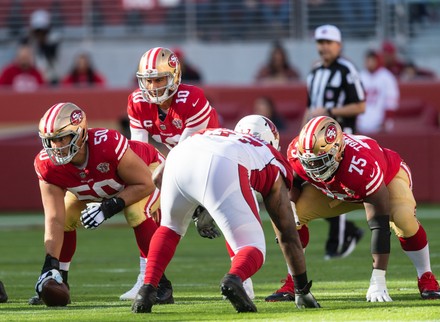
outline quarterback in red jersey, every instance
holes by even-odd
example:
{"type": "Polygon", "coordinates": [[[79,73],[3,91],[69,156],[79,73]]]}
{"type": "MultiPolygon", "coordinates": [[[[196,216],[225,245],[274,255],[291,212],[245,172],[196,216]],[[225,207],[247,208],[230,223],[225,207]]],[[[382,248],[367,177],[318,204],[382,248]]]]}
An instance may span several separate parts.
{"type": "MultiPolygon", "coordinates": [[[[164,153],[197,131],[206,128],[219,128],[219,123],[217,113],[211,106],[201,88],[181,83],[181,65],[176,55],[171,50],[161,47],[157,47],[149,50],[141,57],[136,75],[138,80],[139,88],[129,95],[127,110],[130,127],[131,139],[143,142],[149,142],[149,136],[154,140],[150,143],[157,142],[166,146],[164,153]]],[[[212,218],[200,207],[195,210],[194,219],[198,232],[203,237],[214,238],[220,235],[212,223],[212,218]]],[[[133,300],[143,283],[143,272],[146,266],[141,260],[138,282],[128,291],[120,296],[120,300],[133,300]]]]}
{"type": "MultiPolygon", "coordinates": [[[[51,107],[42,118],[39,125],[39,132],[44,148],[35,158],[35,170],[38,176],[45,216],[45,243],[46,257],[41,274],[36,286],[37,296],[31,299],[30,304],[38,304],[42,285],[48,279],[64,280],[66,284],[70,264],[76,249],[76,230],[80,222],[87,228],[94,229],[118,212],[123,211],[128,224],[133,228],[139,250],[145,262],[151,237],[158,227],[158,217],[159,193],[152,180],[152,172],[165,158],[150,144],[135,141],[131,142],[115,130],[99,128],[88,129],[86,115],[79,107],[72,103],[58,103],[51,107]]],[[[159,295],[159,303],[169,303],[173,301],[170,283],[163,275],[161,282],[166,290],[159,295]]]]}
{"type": "Polygon", "coordinates": [[[311,283],[307,277],[305,260],[300,241],[295,229],[295,222],[287,193],[292,183],[292,170],[286,158],[271,145],[248,134],[244,134],[225,129],[219,128],[202,130],[180,143],[170,151],[165,164],[161,186],[161,194],[168,197],[161,199],[162,219],[161,225],[152,238],[148,256],[145,281],[133,303],[132,309],[133,313],[149,313],[156,300],[157,287],[160,277],[174,255],[177,245],[186,232],[194,210],[201,205],[209,212],[218,225],[235,254],[229,271],[223,278],[220,286],[222,294],[227,298],[238,312],[256,312],[257,308],[247,294],[243,286],[243,282],[257,272],[263,264],[266,250],[264,235],[258,211],[258,204],[252,190],[260,192],[280,242],[281,249],[293,273],[297,288],[296,293],[296,303],[298,307],[319,308],[318,304],[310,291],[311,283]]]}
{"type": "Polygon", "coordinates": [[[129,97],[127,110],[130,122],[131,139],[148,142],[148,135],[156,141],[164,144],[170,149],[192,134],[201,129],[219,127],[217,112],[211,106],[201,89],[191,85],[181,84],[181,67],[176,55],[168,48],[157,47],[147,51],[141,58],[137,75],[139,86],[129,97]]]}
{"type": "Polygon", "coordinates": [[[390,226],[398,237],[401,247],[413,263],[418,274],[418,288],[423,299],[440,299],[439,285],[431,269],[428,241],[425,230],[415,216],[416,203],[412,191],[412,181],[410,169],[402,160],[397,152],[379,146],[375,140],[365,136],[350,135],[342,132],[340,125],[330,117],[322,116],[311,119],[302,129],[299,136],[292,141],[288,149],[288,159],[293,168],[295,177],[290,199],[295,203],[298,223],[301,227],[299,232],[304,248],[308,241],[307,223],[313,219],[334,217],[356,209],[365,209],[367,221],[372,233],[371,238],[371,251],[373,259],[373,269],[366,300],[372,302],[385,302],[392,301],[387,289],[385,276],[390,252],[390,226]]]}

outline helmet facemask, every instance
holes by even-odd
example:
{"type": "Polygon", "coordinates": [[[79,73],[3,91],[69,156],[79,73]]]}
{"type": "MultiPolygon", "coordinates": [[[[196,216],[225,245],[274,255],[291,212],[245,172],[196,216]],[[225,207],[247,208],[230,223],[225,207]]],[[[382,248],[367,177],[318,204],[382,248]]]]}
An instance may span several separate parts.
{"type": "Polygon", "coordinates": [[[39,134],[42,140],[43,146],[51,161],[56,165],[63,165],[69,163],[82,147],[86,141],[87,136],[85,140],[79,140],[82,136],[82,128],[78,127],[77,132],[70,131],[68,132],[64,132],[59,135],[49,137],[39,134]],[[51,142],[54,138],[55,139],[71,135],[72,138],[69,144],[65,146],[59,147],[52,147],[51,142]]]}
{"type": "Polygon", "coordinates": [[[298,157],[304,169],[309,177],[316,181],[326,181],[331,178],[338,168],[339,167],[339,163],[342,158],[341,156],[338,156],[338,151],[336,147],[332,147],[329,152],[321,155],[317,156],[313,154],[307,154],[304,156],[298,153],[298,157]]]}
{"type": "Polygon", "coordinates": [[[84,145],[88,138],[87,122],[85,113],[77,106],[72,103],[59,103],[54,105],[48,110],[40,121],[39,128],[39,135],[42,140],[42,144],[51,161],[56,165],[64,165],[70,162],[81,149],[84,145]],[[56,147],[52,140],[68,137],[67,136],[71,137],[70,142],[63,146],[56,147]]]}
{"type": "Polygon", "coordinates": [[[170,73],[166,73],[165,75],[147,76],[138,72],[136,75],[138,79],[138,83],[142,93],[143,98],[149,103],[156,104],[161,104],[176,93],[178,86],[174,82],[175,76],[170,73]],[[166,77],[167,81],[166,85],[161,87],[149,90],[148,87],[148,80],[157,78],[160,77],[166,77]],[[162,95],[159,94],[163,91],[162,95]]]}

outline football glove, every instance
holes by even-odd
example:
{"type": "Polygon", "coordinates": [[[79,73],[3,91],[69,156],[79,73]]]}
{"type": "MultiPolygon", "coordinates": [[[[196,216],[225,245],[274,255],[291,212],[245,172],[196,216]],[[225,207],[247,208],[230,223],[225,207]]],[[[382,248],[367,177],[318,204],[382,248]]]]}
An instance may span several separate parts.
{"type": "Polygon", "coordinates": [[[312,285],[312,281],[309,281],[304,288],[300,290],[300,289],[295,288],[295,301],[296,307],[300,309],[307,308],[319,308],[321,307],[319,303],[316,300],[313,295],[310,291],[310,289],[312,285]]]}
{"type": "Polygon", "coordinates": [[[221,236],[221,234],[217,228],[213,219],[207,210],[203,206],[198,206],[194,212],[192,218],[198,231],[199,235],[205,238],[213,239],[221,236]]]}
{"type": "Polygon", "coordinates": [[[54,279],[58,284],[62,284],[63,280],[63,279],[60,273],[57,269],[52,269],[40,275],[36,284],[35,289],[39,297],[41,297],[42,288],[45,282],[49,280],[50,279],[54,279]]]}
{"type": "Polygon", "coordinates": [[[385,276],[386,272],[385,270],[373,269],[372,275],[370,280],[370,284],[369,288],[367,292],[366,298],[368,302],[391,302],[392,300],[388,293],[385,276]]]}
{"type": "Polygon", "coordinates": [[[86,209],[81,212],[81,216],[80,218],[81,222],[86,229],[96,229],[100,225],[107,219],[111,218],[111,217],[125,208],[125,202],[122,198],[116,197],[111,198],[103,200],[102,203],[89,203],[86,209]]]}

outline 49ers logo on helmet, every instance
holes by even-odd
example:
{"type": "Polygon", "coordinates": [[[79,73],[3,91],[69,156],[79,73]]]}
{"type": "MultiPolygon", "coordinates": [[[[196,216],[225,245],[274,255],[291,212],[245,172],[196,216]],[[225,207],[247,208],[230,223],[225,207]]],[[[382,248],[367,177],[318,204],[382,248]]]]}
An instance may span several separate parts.
{"type": "Polygon", "coordinates": [[[70,123],[75,126],[80,124],[81,123],[83,119],[83,115],[81,110],[76,110],[72,112],[70,116],[70,123]]]}
{"type": "Polygon", "coordinates": [[[176,68],[176,67],[178,63],[178,59],[176,55],[174,54],[172,54],[169,58],[168,63],[170,67],[175,68],[176,68]]]}
{"type": "Polygon", "coordinates": [[[337,130],[335,125],[331,124],[327,127],[325,134],[325,141],[330,144],[335,142],[337,134],[337,130]]]}

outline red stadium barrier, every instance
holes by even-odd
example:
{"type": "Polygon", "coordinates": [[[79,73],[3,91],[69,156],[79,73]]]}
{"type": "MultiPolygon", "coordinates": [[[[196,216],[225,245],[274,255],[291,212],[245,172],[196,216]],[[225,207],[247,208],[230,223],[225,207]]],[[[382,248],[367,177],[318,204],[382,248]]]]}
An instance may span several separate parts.
{"type": "MultiPolygon", "coordinates": [[[[126,102],[131,89],[92,89],[70,90],[46,90],[33,93],[16,93],[9,91],[0,91],[0,145],[2,153],[0,160],[3,178],[3,184],[0,189],[0,211],[37,211],[42,209],[37,179],[33,167],[33,159],[42,146],[37,133],[38,121],[49,107],[58,102],[71,101],[84,108],[93,127],[100,122],[105,122],[116,127],[119,119],[126,115],[126,102]],[[32,132],[19,135],[15,134],[4,134],[16,125],[29,126],[32,132]]],[[[439,130],[432,130],[436,125],[427,126],[423,123],[437,117],[440,110],[440,83],[427,83],[400,84],[402,102],[411,102],[415,104],[402,108],[402,116],[407,123],[397,133],[377,135],[374,136],[382,145],[398,151],[411,168],[413,175],[415,196],[418,202],[440,202],[440,194],[436,188],[436,183],[440,181],[440,168],[436,165],[440,157],[440,149],[437,149],[440,136],[439,130]],[[437,113],[414,112],[418,108],[417,104],[427,105],[432,107],[437,113]],[[419,131],[412,126],[411,120],[420,125],[419,131]]],[[[306,103],[306,91],[304,83],[290,86],[279,87],[263,86],[259,87],[249,86],[236,87],[226,86],[204,86],[205,93],[222,118],[225,127],[233,127],[239,118],[251,112],[254,99],[262,95],[272,97],[287,124],[287,130],[283,132],[281,143],[284,153],[291,139],[298,134],[301,119],[306,103]]]]}

